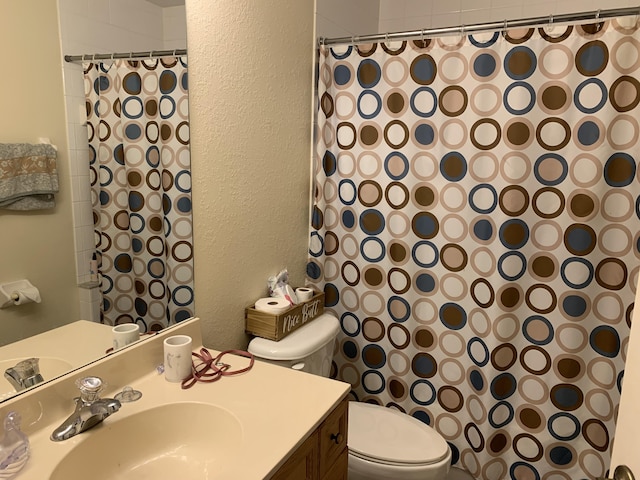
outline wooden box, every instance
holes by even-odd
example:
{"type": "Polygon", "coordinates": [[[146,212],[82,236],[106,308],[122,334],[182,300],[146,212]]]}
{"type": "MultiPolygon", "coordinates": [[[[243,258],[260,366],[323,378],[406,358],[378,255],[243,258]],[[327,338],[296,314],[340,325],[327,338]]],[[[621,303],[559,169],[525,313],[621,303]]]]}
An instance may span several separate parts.
{"type": "Polygon", "coordinates": [[[305,324],[311,321],[323,313],[324,309],[324,292],[316,292],[310,300],[298,304],[280,314],[276,315],[257,310],[253,306],[245,308],[245,331],[250,334],[272,340],[278,341],[285,337],[305,324]]]}

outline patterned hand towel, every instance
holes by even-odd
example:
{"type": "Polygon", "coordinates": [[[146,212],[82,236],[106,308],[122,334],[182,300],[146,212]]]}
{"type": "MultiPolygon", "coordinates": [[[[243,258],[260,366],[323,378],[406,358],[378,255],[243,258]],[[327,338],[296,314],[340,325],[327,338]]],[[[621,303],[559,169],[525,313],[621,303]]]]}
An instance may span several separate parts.
{"type": "Polygon", "coordinates": [[[59,191],[55,148],[48,144],[0,144],[0,208],[12,210],[36,210],[53,208],[55,204],[54,194],[59,191]]]}

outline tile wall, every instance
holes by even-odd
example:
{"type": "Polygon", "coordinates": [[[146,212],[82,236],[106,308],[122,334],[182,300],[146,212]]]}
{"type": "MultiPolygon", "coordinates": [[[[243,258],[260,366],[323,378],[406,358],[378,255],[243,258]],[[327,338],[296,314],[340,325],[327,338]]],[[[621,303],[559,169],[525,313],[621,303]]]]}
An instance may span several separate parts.
{"type": "MultiPolygon", "coordinates": [[[[186,26],[184,6],[178,7],[161,8],[143,0],[59,0],[59,15],[62,53],[68,55],[157,50],[186,48],[186,26]]],[[[89,262],[94,249],[94,240],[88,162],[87,135],[84,108],[84,87],[81,64],[63,62],[63,71],[67,118],[67,129],[72,180],[72,192],[75,239],[77,283],[86,287],[89,279],[89,262]]],[[[98,288],[80,288],[80,314],[82,319],[98,321],[100,296],[98,288]]]]}
{"type": "Polygon", "coordinates": [[[546,0],[349,0],[317,0],[316,15],[317,36],[326,37],[337,37],[370,34],[380,32],[391,32],[463,25],[543,16],[637,6],[637,0],[546,0]]]}
{"type": "MultiPolygon", "coordinates": [[[[381,3],[385,0],[317,0],[316,5],[316,37],[339,37],[370,33],[378,30],[379,9],[381,3]]],[[[391,3],[396,0],[390,0],[391,3]]]]}
{"type": "Polygon", "coordinates": [[[554,15],[565,13],[573,13],[606,9],[637,6],[637,0],[479,0],[379,0],[380,4],[379,27],[379,32],[389,32],[474,24],[488,22],[554,15]]]}

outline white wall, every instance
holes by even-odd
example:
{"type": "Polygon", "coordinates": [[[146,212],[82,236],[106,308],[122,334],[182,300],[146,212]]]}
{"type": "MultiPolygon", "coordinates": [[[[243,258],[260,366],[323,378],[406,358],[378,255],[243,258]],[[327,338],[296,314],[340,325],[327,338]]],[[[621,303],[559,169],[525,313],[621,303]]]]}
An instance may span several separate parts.
{"type": "MultiPolygon", "coordinates": [[[[184,6],[178,7],[162,8],[142,0],[58,0],[59,8],[62,53],[69,55],[158,50],[186,48],[186,23],[184,6]]],[[[78,284],[88,287],[89,275],[88,267],[95,245],[93,226],[88,162],[87,135],[84,113],[85,98],[81,64],[64,62],[63,68],[67,117],[67,123],[73,199],[73,218],[75,237],[75,261],[78,284]]],[[[80,289],[80,314],[83,319],[98,320],[101,296],[97,287],[80,289]]]]}
{"type": "Polygon", "coordinates": [[[379,32],[390,32],[474,24],[479,23],[553,15],[564,13],[573,13],[606,9],[637,6],[637,0],[504,0],[380,0],[379,32]]]}

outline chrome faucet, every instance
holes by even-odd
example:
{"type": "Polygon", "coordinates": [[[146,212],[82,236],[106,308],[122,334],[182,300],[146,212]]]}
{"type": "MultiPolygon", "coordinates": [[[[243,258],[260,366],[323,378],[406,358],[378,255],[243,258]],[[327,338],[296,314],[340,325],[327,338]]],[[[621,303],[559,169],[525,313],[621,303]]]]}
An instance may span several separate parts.
{"type": "Polygon", "coordinates": [[[10,382],[17,392],[24,390],[38,383],[44,382],[39,370],[39,358],[29,358],[18,363],[13,367],[6,369],[4,373],[5,378],[10,382]]]}
{"type": "Polygon", "coordinates": [[[120,409],[121,405],[120,401],[112,398],[100,398],[99,394],[103,389],[105,385],[99,377],[85,377],[76,381],[76,384],[80,390],[80,397],[75,398],[75,410],[59,427],[55,429],[50,438],[54,441],[60,441],[65,440],[85,431],[100,423],[111,414],[116,412],[120,409]]]}

